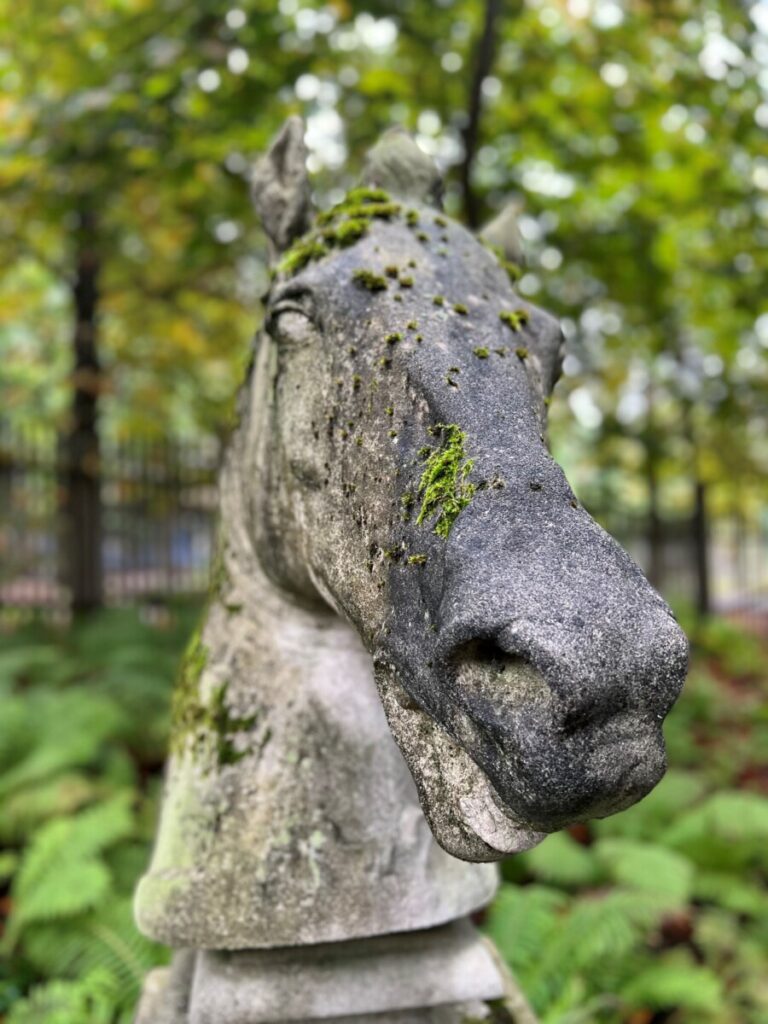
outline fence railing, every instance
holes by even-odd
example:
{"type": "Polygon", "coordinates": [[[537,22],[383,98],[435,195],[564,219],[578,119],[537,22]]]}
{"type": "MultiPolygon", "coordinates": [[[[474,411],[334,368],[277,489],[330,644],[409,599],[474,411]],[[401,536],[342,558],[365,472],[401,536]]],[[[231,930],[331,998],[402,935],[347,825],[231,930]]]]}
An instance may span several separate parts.
{"type": "MultiPolygon", "coordinates": [[[[98,470],[101,499],[101,567],[105,604],[120,604],[150,598],[203,592],[207,583],[215,527],[216,480],[221,448],[217,443],[177,444],[103,441],[98,470]]],[[[66,569],[67,550],[62,512],[67,466],[63,447],[54,432],[0,429],[0,607],[66,609],[70,601],[66,569]]]]}
{"type": "MultiPolygon", "coordinates": [[[[99,472],[101,500],[101,563],[104,600],[110,606],[205,592],[214,539],[217,498],[216,481],[222,447],[214,441],[185,444],[146,443],[135,441],[102,442],[99,472]]],[[[66,580],[67,536],[63,526],[62,503],[67,467],[60,440],[49,430],[12,431],[0,424],[0,609],[40,609],[66,612],[71,597],[66,580]]],[[[760,524],[718,518],[712,522],[708,545],[713,609],[734,614],[768,635],[768,518],[760,524]]],[[[657,584],[669,599],[695,601],[696,571],[688,522],[664,522],[660,563],[664,574],[657,584]]],[[[650,565],[650,553],[641,522],[617,517],[612,509],[610,529],[646,571],[650,565]]]]}

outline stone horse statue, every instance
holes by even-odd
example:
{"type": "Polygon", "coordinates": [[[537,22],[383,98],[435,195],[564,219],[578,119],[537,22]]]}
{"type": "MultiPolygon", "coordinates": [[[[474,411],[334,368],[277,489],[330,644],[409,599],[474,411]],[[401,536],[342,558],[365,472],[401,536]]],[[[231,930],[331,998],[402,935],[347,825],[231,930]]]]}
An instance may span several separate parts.
{"type": "MultiPolygon", "coordinates": [[[[655,786],[666,766],[661,726],[684,681],[688,646],[670,611],[625,552],[582,509],[544,443],[547,405],[560,368],[562,336],[555,319],[517,297],[506,256],[511,236],[490,226],[483,242],[439,212],[440,181],[433,165],[403,132],[388,132],[368,156],[362,187],[317,217],[311,212],[302,123],[291,118],[254,174],[254,200],[273,249],[273,279],[221,481],[220,546],[204,623],[187,651],[173,699],[173,730],[162,814],[151,866],[139,885],[135,907],[141,931],[177,950],[171,969],[150,977],[139,1013],[141,1024],[252,1024],[265,1021],[450,1022],[489,1015],[494,1000],[513,996],[499,964],[467,919],[495,893],[497,859],[531,847],[556,829],[630,806],[655,786]]],[[[519,1021],[532,1019],[519,999],[519,1021]]]]}

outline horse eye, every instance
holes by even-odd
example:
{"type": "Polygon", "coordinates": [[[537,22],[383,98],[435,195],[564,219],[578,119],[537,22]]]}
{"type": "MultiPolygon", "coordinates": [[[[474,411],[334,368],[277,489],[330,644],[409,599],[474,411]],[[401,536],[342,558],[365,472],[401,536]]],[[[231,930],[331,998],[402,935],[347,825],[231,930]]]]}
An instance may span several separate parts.
{"type": "Polygon", "coordinates": [[[298,330],[304,329],[312,323],[312,318],[307,309],[297,302],[284,302],[270,310],[267,320],[267,329],[270,334],[275,335],[286,333],[292,333],[298,330]]]}

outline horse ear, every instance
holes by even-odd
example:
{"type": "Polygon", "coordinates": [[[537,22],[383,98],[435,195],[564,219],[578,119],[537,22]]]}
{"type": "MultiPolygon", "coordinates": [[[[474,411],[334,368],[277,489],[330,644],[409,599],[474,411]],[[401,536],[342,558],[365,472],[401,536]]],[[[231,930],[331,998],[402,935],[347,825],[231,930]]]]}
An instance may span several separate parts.
{"type": "Polygon", "coordinates": [[[518,219],[521,207],[517,200],[510,200],[493,219],[478,232],[478,236],[484,241],[495,248],[499,249],[505,259],[520,265],[525,263],[521,236],[518,224],[518,219]]]}
{"type": "Polygon", "coordinates": [[[442,202],[443,184],[442,177],[432,158],[421,149],[411,135],[401,126],[395,126],[386,131],[366,156],[362,178],[363,186],[381,188],[399,198],[431,204],[439,208],[442,202]]]}
{"type": "Polygon", "coordinates": [[[267,153],[257,162],[252,175],[252,196],[255,208],[274,250],[273,255],[281,253],[290,246],[294,239],[305,233],[310,227],[312,214],[308,174],[306,165],[307,151],[304,141],[304,124],[299,116],[290,116],[274,139],[267,153]]]}
{"type": "MultiPolygon", "coordinates": [[[[521,234],[517,223],[522,206],[518,200],[510,200],[492,220],[477,233],[480,238],[499,252],[503,259],[519,266],[524,266],[525,260],[521,234]]],[[[565,338],[562,332],[551,327],[531,337],[530,333],[526,336],[531,338],[531,351],[536,357],[542,387],[545,395],[550,395],[561,374],[564,355],[565,338]]]]}
{"type": "Polygon", "coordinates": [[[565,351],[565,337],[561,329],[558,333],[553,332],[544,339],[539,339],[531,346],[538,358],[541,369],[541,377],[545,395],[550,395],[561,375],[565,351]]]}

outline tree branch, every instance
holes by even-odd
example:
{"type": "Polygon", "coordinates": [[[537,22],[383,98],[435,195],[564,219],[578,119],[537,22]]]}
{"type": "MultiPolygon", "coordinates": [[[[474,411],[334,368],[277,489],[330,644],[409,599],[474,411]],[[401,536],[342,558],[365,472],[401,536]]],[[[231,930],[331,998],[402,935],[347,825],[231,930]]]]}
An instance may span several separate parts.
{"type": "Polygon", "coordinates": [[[464,156],[460,169],[460,178],[465,216],[469,227],[474,228],[479,227],[479,204],[472,188],[472,171],[479,143],[482,108],[482,83],[491,71],[495,54],[497,39],[497,21],[503,5],[503,0],[486,0],[484,25],[475,50],[474,67],[470,88],[467,123],[463,133],[464,145],[464,156]]]}

